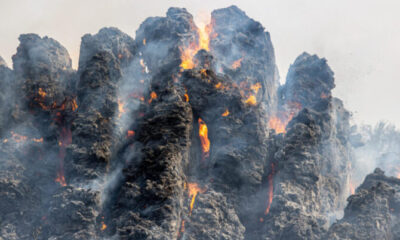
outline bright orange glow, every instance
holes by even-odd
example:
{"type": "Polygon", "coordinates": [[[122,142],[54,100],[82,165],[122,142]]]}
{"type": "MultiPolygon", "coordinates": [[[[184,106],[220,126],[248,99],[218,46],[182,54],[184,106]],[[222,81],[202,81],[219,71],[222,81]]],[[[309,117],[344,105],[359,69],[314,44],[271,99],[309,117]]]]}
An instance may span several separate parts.
{"type": "Polygon", "coordinates": [[[155,99],[157,98],[157,95],[153,90],[150,95],[150,99],[148,100],[149,104],[155,99]]]}
{"type": "Polygon", "coordinates": [[[146,45],[146,39],[144,37],[143,41],[143,45],[146,45]]]}
{"type": "Polygon", "coordinates": [[[355,194],[355,187],[353,182],[351,180],[349,184],[350,192],[352,195],[355,194]]]}
{"type": "Polygon", "coordinates": [[[222,88],[222,83],[220,82],[216,84],[215,87],[216,88],[218,89],[222,88]]]}
{"type": "Polygon", "coordinates": [[[42,98],[45,98],[47,94],[45,91],[44,92],[42,88],[39,88],[38,93],[42,98]]]}
{"type": "Polygon", "coordinates": [[[243,58],[241,58],[233,62],[234,63],[230,66],[234,69],[236,69],[240,67],[241,65],[241,61],[242,63],[243,58]]]}
{"type": "Polygon", "coordinates": [[[186,92],[184,96],[185,97],[185,101],[188,102],[189,102],[189,96],[186,92]]]}
{"type": "Polygon", "coordinates": [[[200,72],[202,76],[203,77],[207,77],[207,73],[206,69],[201,69],[200,72]]]}
{"type": "Polygon", "coordinates": [[[203,160],[209,156],[210,146],[210,142],[208,138],[208,129],[206,123],[200,118],[198,119],[199,129],[199,135],[201,143],[203,155],[203,160]]]}
{"type": "Polygon", "coordinates": [[[202,193],[203,193],[207,190],[200,187],[199,187],[197,183],[189,183],[187,184],[188,190],[188,194],[190,198],[191,196],[190,208],[189,215],[191,215],[195,201],[196,197],[199,192],[202,193]]]}
{"type": "Polygon", "coordinates": [[[18,143],[24,142],[29,138],[26,136],[24,136],[16,133],[12,131],[11,130],[12,137],[14,141],[18,143]]]}
{"type": "Polygon", "coordinates": [[[257,100],[255,95],[250,95],[245,101],[245,103],[253,106],[257,104],[257,100]]]}
{"type": "Polygon", "coordinates": [[[78,107],[75,97],[72,102],[72,111],[76,111],[78,107]]]}
{"type": "Polygon", "coordinates": [[[212,31],[212,24],[207,25],[203,23],[200,23],[198,29],[197,27],[198,38],[198,42],[193,42],[189,43],[189,45],[181,48],[181,63],[180,67],[184,69],[191,69],[195,67],[195,63],[194,63],[193,59],[197,52],[202,49],[209,51],[210,34],[212,31]]]}
{"type": "Polygon", "coordinates": [[[228,109],[225,110],[225,111],[221,116],[225,117],[229,115],[230,113],[228,109]]]}
{"type": "Polygon", "coordinates": [[[118,112],[119,110],[118,118],[121,118],[122,114],[126,112],[125,108],[124,107],[125,103],[124,105],[124,102],[118,99],[118,112]]]}
{"type": "Polygon", "coordinates": [[[129,138],[130,137],[134,137],[135,133],[136,132],[132,130],[128,130],[127,133],[127,137],[129,138]]]}
{"type": "MultiPolygon", "coordinates": [[[[284,133],[286,133],[286,126],[288,121],[283,121],[279,118],[275,116],[273,117],[271,117],[268,123],[269,128],[274,129],[277,134],[284,133]]],[[[290,119],[289,120],[290,122],[290,119]]]]}
{"type": "Polygon", "coordinates": [[[269,185],[268,192],[268,200],[267,207],[265,211],[265,215],[267,215],[269,213],[270,209],[273,199],[273,193],[274,189],[273,182],[273,177],[275,173],[275,167],[273,162],[271,165],[271,172],[268,176],[268,187],[269,185]]]}
{"type": "Polygon", "coordinates": [[[43,138],[38,139],[34,138],[33,140],[32,138],[32,141],[38,143],[42,143],[43,142],[43,138]]]}
{"type": "Polygon", "coordinates": [[[58,173],[57,171],[57,178],[56,176],[55,182],[57,182],[62,186],[67,186],[64,174],[59,171],[58,173]]]}
{"type": "Polygon", "coordinates": [[[256,95],[261,87],[261,83],[258,82],[258,83],[251,85],[250,89],[251,89],[256,95]]]}
{"type": "Polygon", "coordinates": [[[102,220],[101,225],[101,226],[100,230],[103,231],[107,228],[107,226],[102,220]]]}

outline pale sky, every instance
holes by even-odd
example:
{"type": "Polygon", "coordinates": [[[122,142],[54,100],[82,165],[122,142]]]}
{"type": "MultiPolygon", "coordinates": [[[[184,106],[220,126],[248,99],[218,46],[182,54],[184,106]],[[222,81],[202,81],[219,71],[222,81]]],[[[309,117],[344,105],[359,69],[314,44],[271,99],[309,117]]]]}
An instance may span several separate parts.
{"type": "Polygon", "coordinates": [[[337,86],[333,94],[345,101],[346,107],[353,112],[356,122],[374,124],[381,119],[394,123],[400,128],[400,93],[400,0],[230,0],[95,0],[0,0],[0,54],[11,66],[11,57],[16,51],[19,33],[33,33],[54,38],[67,48],[76,67],[78,62],[80,39],[85,33],[96,33],[101,27],[114,26],[134,37],[134,33],[142,21],[149,16],[164,16],[168,8],[172,6],[187,8],[193,15],[208,13],[215,9],[229,6],[235,4],[247,13],[252,18],[262,23],[266,30],[270,32],[275,50],[277,64],[283,82],[289,67],[296,57],[304,51],[326,58],[335,73],[337,86]]]}

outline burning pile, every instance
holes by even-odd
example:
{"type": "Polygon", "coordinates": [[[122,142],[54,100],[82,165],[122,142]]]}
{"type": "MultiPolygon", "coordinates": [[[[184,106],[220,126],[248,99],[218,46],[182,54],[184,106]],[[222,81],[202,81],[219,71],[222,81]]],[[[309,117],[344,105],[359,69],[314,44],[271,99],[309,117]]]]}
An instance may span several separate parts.
{"type": "Polygon", "coordinates": [[[382,240],[387,236],[400,237],[395,226],[400,226],[399,179],[387,177],[378,169],[354,192],[352,156],[354,140],[350,138],[350,114],[339,99],[333,97],[334,79],[326,60],[304,52],[291,64],[285,85],[279,86],[274,50],[269,35],[262,26],[236,7],[214,10],[208,23],[196,24],[186,9],[170,8],[165,17],[149,18],[142,23],[134,39],[115,28],[104,28],[94,35],[87,34],[82,39],[78,71],[73,71],[67,50],[53,39],[32,34],[20,36],[20,45],[13,59],[13,71],[0,60],[0,134],[2,138],[0,142],[0,239],[191,239],[334,239],[338,236],[349,239],[365,239],[363,231],[382,240]],[[330,214],[343,210],[349,192],[353,194],[345,211],[345,217],[329,229],[330,214]],[[364,220],[356,224],[351,221],[353,215],[364,220]],[[380,227],[367,224],[378,222],[380,227]]]}

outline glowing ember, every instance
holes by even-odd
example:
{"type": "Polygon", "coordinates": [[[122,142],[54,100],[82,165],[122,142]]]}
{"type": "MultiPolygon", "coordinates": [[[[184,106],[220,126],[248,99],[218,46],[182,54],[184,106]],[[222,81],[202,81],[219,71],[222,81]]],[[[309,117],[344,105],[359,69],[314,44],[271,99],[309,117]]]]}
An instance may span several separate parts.
{"type": "Polygon", "coordinates": [[[132,130],[128,130],[127,132],[127,136],[128,138],[133,137],[134,137],[135,133],[136,132],[132,130]]]}
{"type": "Polygon", "coordinates": [[[268,184],[269,188],[268,199],[267,207],[265,211],[265,215],[267,215],[269,213],[270,209],[273,199],[273,177],[275,173],[275,167],[273,162],[271,165],[271,172],[268,176],[268,184]]]}
{"type": "Polygon", "coordinates": [[[203,155],[203,160],[209,156],[210,146],[210,142],[208,138],[208,129],[206,123],[200,118],[198,119],[199,129],[199,135],[201,143],[203,155]]]}
{"type": "Polygon", "coordinates": [[[257,104],[257,100],[255,95],[250,95],[245,101],[245,103],[253,106],[257,104]]]}
{"type": "Polygon", "coordinates": [[[118,99],[118,109],[119,111],[118,118],[121,118],[122,114],[126,112],[125,108],[124,110],[124,105],[125,105],[123,101],[122,103],[122,101],[118,99]]]}
{"type": "Polygon", "coordinates": [[[216,84],[215,87],[216,88],[218,89],[222,88],[222,83],[220,82],[216,84]]]}
{"type": "Polygon", "coordinates": [[[188,102],[189,102],[189,96],[186,92],[184,96],[185,97],[185,101],[188,102]]]}
{"type": "Polygon", "coordinates": [[[243,58],[241,58],[233,62],[234,63],[230,66],[234,69],[236,69],[240,67],[241,65],[241,61],[242,63],[243,58]]]}
{"type": "Polygon", "coordinates": [[[251,85],[250,89],[251,89],[256,95],[261,87],[261,83],[258,83],[251,85]]]}
{"type": "Polygon", "coordinates": [[[275,116],[273,117],[271,117],[268,123],[269,128],[274,129],[277,134],[284,133],[286,133],[286,127],[287,123],[283,121],[281,121],[281,119],[275,116]]]}
{"type": "Polygon", "coordinates": [[[155,99],[157,98],[157,95],[153,90],[150,95],[150,99],[148,101],[149,104],[155,99]]]}
{"type": "Polygon", "coordinates": [[[76,111],[78,107],[76,100],[77,99],[73,99],[72,104],[72,111],[76,111]]]}
{"type": "Polygon", "coordinates": [[[225,117],[229,115],[230,113],[228,109],[225,110],[225,111],[221,116],[225,117]]]}
{"type": "Polygon", "coordinates": [[[43,138],[38,139],[34,138],[33,140],[32,138],[32,141],[38,143],[42,143],[43,142],[43,138]]]}
{"type": "Polygon", "coordinates": [[[55,180],[55,182],[57,182],[62,186],[67,186],[65,178],[63,172],[59,171],[58,173],[57,171],[57,176],[55,180]]]}
{"type": "Polygon", "coordinates": [[[190,198],[191,196],[190,208],[189,215],[191,215],[195,201],[196,197],[199,192],[202,193],[203,193],[207,190],[206,189],[200,188],[197,183],[189,183],[187,184],[188,190],[188,194],[190,198]]]}
{"type": "Polygon", "coordinates": [[[24,136],[16,133],[12,131],[11,130],[12,137],[14,141],[18,143],[23,142],[24,142],[29,138],[26,136],[24,136]]]}
{"type": "Polygon", "coordinates": [[[45,90],[44,92],[42,88],[39,88],[38,93],[42,98],[45,98],[47,94],[46,94],[45,90]]]}
{"type": "Polygon", "coordinates": [[[100,230],[103,231],[107,228],[107,226],[102,220],[101,225],[101,226],[100,230]]]}

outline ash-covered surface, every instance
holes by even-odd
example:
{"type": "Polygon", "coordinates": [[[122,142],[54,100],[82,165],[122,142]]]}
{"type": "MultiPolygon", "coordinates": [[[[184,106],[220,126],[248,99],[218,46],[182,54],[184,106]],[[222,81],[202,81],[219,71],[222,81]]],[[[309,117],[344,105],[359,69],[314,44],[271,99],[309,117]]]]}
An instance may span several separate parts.
{"type": "Polygon", "coordinates": [[[350,125],[351,115],[340,99],[333,97],[334,75],[326,60],[307,53],[301,54],[290,67],[285,85],[280,85],[271,38],[260,23],[250,18],[236,6],[212,11],[210,23],[197,26],[187,9],[170,8],[165,17],[150,17],[141,24],[134,39],[116,28],[103,28],[96,34],[82,36],[78,71],[72,70],[68,51],[56,40],[34,34],[21,34],[11,70],[0,57],[0,240],[145,239],[219,239],[243,240],[290,239],[400,239],[400,189],[400,161],[396,156],[400,133],[386,125],[372,129],[350,125]],[[379,168],[364,178],[372,166],[387,163],[391,166],[389,178],[379,168]],[[362,156],[380,156],[374,161],[368,159],[368,168],[359,168],[362,156]],[[372,147],[376,139],[380,147],[372,147]]]}

